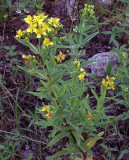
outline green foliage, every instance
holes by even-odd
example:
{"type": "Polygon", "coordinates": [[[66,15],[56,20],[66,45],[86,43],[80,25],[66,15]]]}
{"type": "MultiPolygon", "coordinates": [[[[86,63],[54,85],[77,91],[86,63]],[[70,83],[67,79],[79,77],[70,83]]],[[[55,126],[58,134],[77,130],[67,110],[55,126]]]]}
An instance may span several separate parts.
{"type": "Polygon", "coordinates": [[[112,28],[112,31],[106,31],[102,33],[106,34],[110,34],[111,35],[110,39],[110,43],[111,43],[113,42],[115,46],[119,47],[118,46],[119,44],[116,39],[118,38],[116,37],[121,38],[125,35],[126,35],[127,41],[127,43],[129,43],[128,38],[129,32],[128,27],[129,29],[129,22],[128,24],[129,18],[129,2],[125,0],[125,1],[123,0],[119,0],[126,3],[125,5],[125,9],[120,9],[118,10],[122,13],[119,15],[120,14],[116,15],[117,20],[118,24],[117,22],[112,28]]]}
{"type": "Polygon", "coordinates": [[[39,14],[37,13],[41,12],[41,10],[42,10],[44,5],[46,1],[47,0],[33,0],[35,1],[27,0],[20,0],[20,3],[19,8],[22,8],[24,5],[24,9],[28,10],[32,10],[36,13],[39,14]]]}
{"type": "MultiPolygon", "coordinates": [[[[17,70],[17,66],[20,61],[21,60],[18,60],[16,56],[21,55],[23,54],[21,53],[17,53],[19,52],[15,51],[16,47],[17,46],[13,45],[10,47],[11,46],[6,46],[0,47],[0,51],[3,52],[8,52],[4,55],[7,55],[3,58],[7,59],[5,60],[9,62],[9,67],[10,65],[11,69],[10,71],[8,70],[9,73],[12,69],[12,71],[16,71],[17,70]]],[[[1,60],[0,63],[4,63],[5,62],[1,60]]]]}
{"type": "MultiPolygon", "coordinates": [[[[120,24],[117,23],[113,26],[111,31],[102,32],[111,35],[109,44],[113,42],[116,48],[113,51],[117,52],[120,65],[116,67],[115,80],[111,77],[112,71],[112,60],[108,63],[106,71],[106,79],[99,83],[97,78],[93,75],[85,71],[82,67],[95,61],[87,61],[82,58],[85,44],[87,44],[99,33],[99,29],[103,24],[107,24],[107,22],[101,23],[95,15],[94,8],[92,5],[85,5],[85,8],[80,11],[79,19],[76,25],[71,30],[69,34],[62,37],[57,36],[58,31],[62,26],[58,20],[58,18],[48,18],[47,16],[43,15],[44,20],[36,22],[36,17],[37,18],[41,19],[39,12],[41,11],[45,1],[39,0],[32,1],[28,0],[21,0],[17,7],[29,10],[33,9],[38,17],[33,16],[31,22],[29,20],[30,16],[24,19],[28,24],[28,28],[23,31],[21,30],[17,31],[16,40],[28,47],[33,55],[24,55],[20,53],[23,59],[22,62],[17,60],[16,57],[19,53],[16,51],[16,46],[5,46],[0,49],[7,52],[5,58],[9,66],[13,71],[17,71],[17,66],[19,62],[26,65],[18,67],[26,73],[25,77],[27,86],[28,84],[28,73],[30,76],[30,90],[27,92],[41,99],[42,103],[37,102],[34,110],[33,111],[27,108],[27,113],[18,105],[20,91],[18,90],[14,98],[4,85],[2,75],[0,75],[0,85],[2,88],[2,97],[0,101],[0,105],[1,121],[3,121],[5,112],[3,100],[9,100],[13,112],[15,116],[15,127],[19,132],[24,130],[37,136],[39,133],[43,134],[50,127],[50,129],[45,142],[37,141],[21,135],[7,138],[0,146],[0,159],[8,159],[17,156],[16,148],[20,146],[21,139],[24,137],[31,141],[45,145],[43,149],[51,148],[56,144],[61,148],[54,151],[52,156],[48,156],[46,160],[62,159],[59,157],[67,155],[69,158],[84,159],[83,154],[86,153],[92,157],[92,149],[98,140],[102,139],[104,132],[98,132],[98,128],[104,131],[106,130],[105,134],[112,135],[114,139],[118,137],[122,142],[124,136],[116,125],[121,119],[122,123],[129,118],[128,108],[129,104],[129,69],[126,64],[129,60],[128,54],[129,50],[126,45],[120,46],[119,39],[124,35],[128,35],[128,22],[129,18],[128,9],[128,0],[120,0],[126,5],[126,10],[119,10],[124,15],[119,15],[115,17],[118,20],[120,16],[120,24]],[[126,105],[127,112],[114,117],[111,109],[120,104],[126,105]],[[29,125],[24,128],[20,128],[19,122],[22,116],[26,117],[29,121],[29,125]],[[31,36],[38,39],[38,44],[36,45],[32,44],[29,40],[31,36]],[[34,79],[39,80],[36,90],[32,82],[34,79]],[[110,100],[115,100],[115,105],[110,107],[107,105],[110,100]],[[65,147],[60,145],[65,138],[65,147]],[[36,24],[38,25],[31,29],[31,24],[36,24]],[[32,132],[31,128],[35,128],[37,133],[32,132]],[[112,128],[109,132],[107,128],[112,126],[112,128]],[[78,153],[83,158],[77,158],[78,153]],[[44,22],[49,26],[43,27],[44,22]],[[95,81],[88,81],[91,77],[95,81]],[[107,89],[114,89],[115,85],[115,92],[107,89]],[[14,102],[10,102],[9,95],[14,102]],[[43,32],[37,29],[43,29],[43,32]],[[96,88],[100,87],[100,91],[96,88]],[[91,103],[93,99],[95,102],[91,103]]],[[[119,151],[114,148],[111,148],[105,144],[105,139],[110,140],[110,137],[106,137],[101,145],[104,150],[103,159],[115,159],[113,152],[119,151]]],[[[129,153],[127,143],[120,146],[118,159],[122,159],[125,155],[129,153]]],[[[12,8],[12,1],[1,1],[3,6],[2,17],[12,8]]],[[[31,152],[25,160],[33,159],[33,154],[31,152]]],[[[42,156],[42,148],[40,144],[38,149],[41,158],[42,156]]],[[[28,89],[25,85],[24,93],[28,89]]],[[[114,13],[115,5],[113,10],[110,14],[114,13]]],[[[12,74],[16,72],[6,71],[12,74]]],[[[128,128],[127,126],[126,134],[128,133],[128,128]]],[[[102,15],[106,15],[107,12],[102,15]]],[[[128,42],[128,37],[126,37],[128,42]]]]}
{"type": "Polygon", "coordinates": [[[0,159],[5,160],[7,160],[13,157],[14,155],[18,156],[20,156],[15,153],[16,148],[20,146],[20,142],[17,136],[11,136],[13,137],[7,136],[5,141],[3,145],[2,143],[0,146],[0,159]]]}
{"type": "Polygon", "coordinates": [[[128,52],[128,48],[127,50],[125,45],[121,46],[119,49],[119,47],[113,50],[116,51],[118,54],[118,58],[120,61],[120,66],[118,67],[115,75],[117,80],[117,84],[119,84],[118,87],[119,85],[120,89],[118,93],[119,96],[123,96],[124,98],[123,102],[122,100],[119,100],[116,102],[120,101],[119,102],[127,107],[129,106],[129,95],[128,91],[129,87],[129,67],[127,67],[128,59],[129,61],[128,52]]]}
{"type": "Polygon", "coordinates": [[[109,61],[107,65],[106,71],[106,75],[110,76],[111,75],[112,65],[112,61],[109,61]]]}
{"type": "MultiPolygon", "coordinates": [[[[60,23],[54,24],[55,23],[53,18],[43,20],[48,24],[45,35],[37,36],[39,38],[39,42],[37,46],[35,46],[29,42],[29,36],[34,34],[34,32],[38,35],[37,31],[41,23],[36,22],[39,26],[34,30],[30,32],[30,28],[24,31],[18,31],[16,36],[18,41],[31,49],[35,54],[40,56],[38,63],[33,64],[28,56],[22,56],[26,63],[26,67],[19,67],[23,70],[36,77],[40,78],[40,87],[34,92],[28,92],[38,97],[42,100],[44,99],[48,102],[47,104],[43,103],[41,107],[39,108],[39,112],[45,120],[37,120],[36,124],[42,128],[46,128],[49,126],[53,126],[53,128],[50,132],[49,136],[51,139],[46,148],[53,145],[65,137],[67,137],[68,141],[67,143],[68,148],[64,148],[60,151],[55,154],[54,157],[57,157],[61,155],[74,153],[74,155],[86,152],[90,155],[92,155],[91,149],[95,144],[97,140],[101,139],[103,133],[96,134],[97,128],[98,126],[103,128],[111,123],[112,116],[106,116],[105,111],[104,105],[108,100],[106,97],[107,88],[102,83],[99,97],[92,88],[92,91],[97,100],[97,104],[92,107],[89,104],[90,96],[84,94],[90,87],[93,84],[83,77],[89,76],[82,67],[87,63],[86,61],[81,59],[81,55],[79,52],[79,48],[83,46],[87,43],[94,37],[99,33],[97,32],[93,33],[91,29],[94,26],[90,24],[88,29],[85,29],[87,24],[93,21],[93,6],[92,11],[87,14],[92,14],[91,20],[84,16],[87,13],[82,11],[82,18],[79,24],[79,32],[69,36],[63,40],[67,45],[63,45],[57,41],[61,38],[54,37],[58,30],[58,26],[61,27],[60,23]],[[66,55],[61,52],[64,52],[59,50],[59,54],[57,55],[59,48],[69,48],[70,60],[64,62],[66,55]],[[29,33],[28,40],[24,40],[24,34],[25,32],[29,33]],[[54,32],[51,24],[55,25],[54,32]],[[85,132],[86,137],[82,136],[85,132]],[[48,28],[49,32],[46,32],[48,28]],[[52,41],[49,41],[51,37],[52,41]],[[80,27],[83,25],[83,28],[80,27]],[[84,21],[82,20],[87,19],[84,21]]],[[[30,24],[29,19],[32,21],[33,18],[28,16],[25,21],[30,24]]]]}
{"type": "Polygon", "coordinates": [[[12,4],[13,0],[1,0],[0,5],[1,10],[0,8],[1,12],[0,13],[0,22],[2,22],[2,21],[7,19],[8,15],[8,9],[11,13],[12,8],[13,10],[13,5],[12,4]]]}

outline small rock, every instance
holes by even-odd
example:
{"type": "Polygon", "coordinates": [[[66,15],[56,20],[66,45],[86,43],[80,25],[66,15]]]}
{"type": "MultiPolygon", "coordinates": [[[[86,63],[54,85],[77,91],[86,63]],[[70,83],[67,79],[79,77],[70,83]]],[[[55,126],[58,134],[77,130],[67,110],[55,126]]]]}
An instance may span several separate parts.
{"type": "Polygon", "coordinates": [[[86,69],[91,69],[91,73],[97,76],[98,77],[105,77],[106,73],[106,70],[108,62],[112,60],[112,69],[114,69],[114,65],[116,65],[120,64],[120,62],[117,58],[117,53],[101,52],[103,53],[99,53],[88,59],[88,61],[92,60],[96,60],[96,62],[94,62],[86,66],[83,67],[86,69]]]}
{"type": "Polygon", "coordinates": [[[54,2],[48,1],[47,1],[46,5],[47,11],[51,14],[58,16],[66,16],[66,15],[68,16],[75,15],[77,6],[76,5],[76,1],[74,0],[59,0],[54,2]]]}
{"type": "Polygon", "coordinates": [[[113,2],[113,0],[99,0],[99,2],[105,5],[111,5],[113,2]]]}

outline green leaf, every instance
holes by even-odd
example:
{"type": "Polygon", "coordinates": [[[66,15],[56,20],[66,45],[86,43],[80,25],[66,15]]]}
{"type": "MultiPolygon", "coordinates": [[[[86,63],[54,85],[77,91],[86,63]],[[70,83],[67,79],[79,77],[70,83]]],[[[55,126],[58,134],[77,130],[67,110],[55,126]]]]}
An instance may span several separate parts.
{"type": "Polygon", "coordinates": [[[124,121],[128,119],[129,119],[129,113],[127,112],[128,113],[124,113],[124,118],[121,119],[124,120],[124,121]]]}
{"type": "Polygon", "coordinates": [[[113,37],[112,40],[114,44],[116,47],[117,48],[119,48],[119,44],[113,37]]]}
{"type": "Polygon", "coordinates": [[[61,98],[61,100],[63,100],[68,98],[72,98],[80,96],[81,95],[74,93],[76,94],[67,95],[61,98]]]}
{"type": "Polygon", "coordinates": [[[30,69],[26,67],[17,66],[20,68],[20,69],[30,74],[31,75],[32,75],[41,79],[47,80],[45,79],[47,79],[44,75],[44,74],[43,70],[38,70],[30,69]]]}
{"type": "Polygon", "coordinates": [[[42,80],[40,80],[41,84],[46,88],[48,88],[48,83],[47,83],[42,80]]]}
{"type": "Polygon", "coordinates": [[[49,87],[52,87],[54,85],[61,79],[62,75],[58,75],[56,78],[55,76],[51,82],[50,81],[49,87]]]}
{"type": "Polygon", "coordinates": [[[25,160],[31,160],[33,156],[33,153],[30,153],[27,157],[26,159],[22,159],[25,160]]]}
{"type": "Polygon", "coordinates": [[[89,100],[89,95],[87,95],[85,99],[83,101],[84,104],[88,111],[88,112],[92,113],[92,109],[89,105],[89,101],[88,98],[89,100]]]}
{"type": "Polygon", "coordinates": [[[92,151],[90,149],[85,143],[81,141],[79,146],[81,149],[82,150],[84,151],[82,152],[86,152],[91,156],[92,155],[92,151]]]}
{"type": "Polygon", "coordinates": [[[58,97],[62,97],[65,93],[67,86],[65,84],[64,86],[60,88],[60,91],[58,97]]]}
{"type": "Polygon", "coordinates": [[[118,160],[120,160],[124,155],[125,154],[129,154],[129,150],[125,149],[126,150],[123,150],[118,158],[118,160]]]}
{"type": "Polygon", "coordinates": [[[58,46],[56,47],[58,48],[62,48],[60,49],[65,48],[71,49],[72,47],[73,46],[68,46],[60,45],[58,46]]]}
{"type": "Polygon", "coordinates": [[[2,75],[0,73],[0,87],[2,84],[2,75]]]}
{"type": "Polygon", "coordinates": [[[112,66],[112,61],[109,61],[106,68],[106,75],[110,76],[109,75],[111,74],[112,66]]]}
{"type": "Polygon", "coordinates": [[[121,114],[115,117],[114,118],[113,120],[116,122],[120,120],[124,117],[124,114],[121,114]]]}
{"type": "Polygon", "coordinates": [[[79,146],[82,139],[84,142],[84,137],[76,131],[75,130],[73,131],[72,132],[77,142],[77,146],[78,144],[79,146]]]}
{"type": "Polygon", "coordinates": [[[17,49],[16,48],[15,44],[14,46],[13,44],[10,48],[13,50],[17,49]]]}
{"type": "Polygon", "coordinates": [[[47,156],[46,159],[49,160],[53,160],[55,159],[51,156],[47,156]]]}
{"type": "Polygon", "coordinates": [[[65,149],[63,149],[60,151],[54,154],[53,157],[56,157],[69,154],[71,153],[70,150],[63,148],[65,149]]]}
{"type": "Polygon", "coordinates": [[[112,34],[112,32],[110,31],[106,31],[101,33],[105,34],[112,34]]]}
{"type": "Polygon", "coordinates": [[[5,149],[5,146],[4,145],[0,145],[0,150],[5,149]]]}
{"type": "Polygon", "coordinates": [[[99,98],[95,91],[92,89],[91,90],[97,101],[98,103],[99,99],[99,98]]]}
{"type": "Polygon", "coordinates": [[[57,142],[64,137],[68,136],[70,134],[66,132],[63,132],[57,135],[48,143],[47,147],[49,147],[56,143],[57,142]]]}
{"type": "Polygon", "coordinates": [[[43,127],[43,128],[47,128],[45,127],[50,126],[48,122],[44,120],[36,122],[35,123],[35,124],[43,127]]]}
{"type": "Polygon", "coordinates": [[[18,38],[15,37],[17,41],[30,48],[30,50],[36,54],[39,54],[39,52],[36,46],[33,45],[33,44],[26,40],[18,38]]]}
{"type": "Polygon", "coordinates": [[[9,50],[11,50],[11,47],[7,46],[4,46],[4,49],[9,50]]]}
{"type": "Polygon", "coordinates": [[[82,41],[81,45],[84,45],[88,42],[100,32],[96,32],[88,36],[82,41]]]}
{"type": "Polygon", "coordinates": [[[47,96],[46,91],[42,92],[32,92],[28,91],[27,93],[31,94],[40,98],[41,99],[46,98],[46,94],[47,96]]]}
{"type": "Polygon", "coordinates": [[[91,149],[95,144],[97,141],[97,140],[101,139],[101,138],[104,133],[105,132],[101,132],[97,134],[94,138],[89,138],[91,139],[86,140],[86,142],[85,142],[87,146],[91,149]]]}

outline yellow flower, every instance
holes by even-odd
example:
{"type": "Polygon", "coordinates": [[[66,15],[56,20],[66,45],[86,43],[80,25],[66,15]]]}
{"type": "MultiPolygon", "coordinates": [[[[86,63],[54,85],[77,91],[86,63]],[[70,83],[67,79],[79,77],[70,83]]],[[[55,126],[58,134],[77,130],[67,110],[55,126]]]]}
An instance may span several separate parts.
{"type": "Polygon", "coordinates": [[[49,118],[55,114],[53,113],[51,113],[49,112],[45,115],[49,118]]]}
{"type": "Polygon", "coordinates": [[[38,15],[42,20],[42,21],[48,17],[49,16],[45,16],[45,13],[39,13],[39,15],[38,15]]]}
{"type": "Polygon", "coordinates": [[[61,61],[60,57],[56,57],[57,62],[61,62],[61,61]]]}
{"type": "Polygon", "coordinates": [[[88,75],[83,68],[80,68],[80,71],[83,73],[80,73],[85,75],[83,76],[88,76],[88,75]]]}
{"type": "Polygon", "coordinates": [[[82,72],[78,77],[80,79],[78,80],[83,80],[85,76],[82,72]]]}
{"type": "Polygon", "coordinates": [[[42,35],[46,35],[46,33],[43,28],[40,28],[35,31],[37,35],[37,38],[41,38],[42,35]]]}
{"type": "Polygon", "coordinates": [[[29,15],[28,14],[27,18],[24,18],[24,21],[29,24],[32,23],[33,18],[29,15]]]}
{"type": "Polygon", "coordinates": [[[49,112],[50,107],[49,106],[45,106],[39,111],[44,111],[42,112],[46,111],[49,112]]]}
{"type": "Polygon", "coordinates": [[[35,59],[37,57],[33,56],[32,55],[32,59],[35,59]]]}
{"type": "Polygon", "coordinates": [[[22,55],[22,59],[23,58],[25,63],[27,64],[29,61],[28,60],[28,56],[24,55],[22,55]]]}
{"type": "Polygon", "coordinates": [[[64,60],[66,56],[66,54],[63,54],[60,50],[60,55],[59,56],[61,60],[64,60]]]}
{"type": "Polygon", "coordinates": [[[114,82],[112,81],[108,81],[110,87],[114,90],[115,89],[114,86],[114,82]]]}
{"type": "Polygon", "coordinates": [[[108,81],[103,80],[102,82],[105,87],[107,87],[109,83],[108,82],[108,81]]]}
{"type": "Polygon", "coordinates": [[[42,25],[43,28],[49,32],[50,30],[51,32],[51,29],[47,23],[43,22],[42,25]]]}
{"type": "Polygon", "coordinates": [[[65,59],[66,55],[67,54],[63,54],[60,50],[60,53],[58,57],[56,57],[57,62],[60,62],[65,59]]]}
{"type": "Polygon", "coordinates": [[[33,18],[34,18],[34,23],[38,23],[38,25],[41,25],[42,23],[42,18],[41,20],[39,16],[35,16],[35,14],[33,18]]]}
{"type": "Polygon", "coordinates": [[[36,26],[37,28],[37,24],[35,23],[36,24],[30,23],[28,28],[27,31],[28,32],[32,32],[30,33],[35,32],[37,31],[36,26]]]}
{"type": "Polygon", "coordinates": [[[91,113],[88,113],[87,116],[87,118],[89,121],[92,117],[91,113]]]}
{"type": "Polygon", "coordinates": [[[79,71],[84,72],[84,69],[82,68],[79,69],[81,70],[79,71]]]}
{"type": "Polygon", "coordinates": [[[51,26],[53,24],[54,27],[57,27],[59,24],[59,20],[61,19],[57,18],[50,18],[48,21],[48,22],[51,26]]]}
{"type": "Polygon", "coordinates": [[[23,60],[24,59],[27,59],[27,56],[26,55],[22,55],[23,60]]]}
{"type": "Polygon", "coordinates": [[[23,33],[22,34],[22,30],[18,30],[17,33],[16,37],[21,38],[23,33]]]}
{"type": "Polygon", "coordinates": [[[114,91],[115,87],[114,89],[114,84],[110,84],[111,89],[113,89],[114,91]]]}
{"type": "Polygon", "coordinates": [[[57,18],[53,18],[53,26],[56,27],[59,25],[59,20],[61,19],[57,18]]]}
{"type": "Polygon", "coordinates": [[[108,80],[110,82],[115,80],[115,78],[114,77],[110,77],[106,76],[106,80],[108,80]]]}
{"type": "Polygon", "coordinates": [[[52,16],[49,20],[48,18],[48,24],[52,25],[53,21],[53,20],[52,16]]]}
{"type": "Polygon", "coordinates": [[[44,42],[44,45],[48,47],[48,46],[53,45],[53,42],[50,41],[49,38],[45,38],[43,44],[44,42]]]}
{"type": "Polygon", "coordinates": [[[113,77],[108,77],[107,75],[106,79],[109,86],[110,87],[112,87],[110,88],[114,90],[115,89],[114,86],[114,82],[115,78],[113,77]]]}
{"type": "Polygon", "coordinates": [[[80,67],[80,61],[74,61],[74,65],[77,65],[75,66],[80,67]]]}

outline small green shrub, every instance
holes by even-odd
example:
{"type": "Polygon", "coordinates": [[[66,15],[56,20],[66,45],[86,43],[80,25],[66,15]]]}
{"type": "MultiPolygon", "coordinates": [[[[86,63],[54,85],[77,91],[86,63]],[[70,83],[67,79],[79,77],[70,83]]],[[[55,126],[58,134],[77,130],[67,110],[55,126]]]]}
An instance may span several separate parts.
{"type": "Polygon", "coordinates": [[[38,97],[42,100],[45,99],[46,103],[42,102],[42,106],[38,109],[38,113],[42,115],[42,119],[37,120],[36,124],[43,128],[47,128],[49,126],[53,126],[53,128],[50,132],[49,136],[51,139],[46,148],[51,146],[63,138],[67,136],[67,148],[63,148],[58,152],[53,155],[53,157],[58,157],[62,155],[70,155],[71,158],[75,158],[77,154],[81,154],[84,160],[86,159],[88,153],[92,157],[92,153],[91,149],[95,144],[97,140],[101,139],[104,132],[97,133],[97,128],[100,127],[104,128],[111,123],[112,116],[107,116],[105,111],[104,104],[112,98],[107,98],[106,95],[107,90],[112,88],[114,90],[114,77],[106,77],[100,86],[100,96],[98,96],[94,90],[91,90],[97,102],[96,106],[89,106],[90,97],[87,91],[93,83],[88,81],[87,76],[89,76],[87,72],[81,67],[92,62],[87,62],[81,58],[81,54],[79,52],[79,48],[90,41],[98,32],[92,33],[91,29],[94,25],[85,26],[91,22],[91,23],[96,20],[94,14],[94,7],[85,5],[85,9],[81,11],[81,20],[78,26],[73,30],[73,34],[69,36],[64,38],[56,36],[59,30],[62,26],[58,18],[49,18],[43,13],[41,13],[32,17],[29,14],[24,20],[28,23],[28,27],[25,31],[19,30],[17,32],[16,39],[21,43],[30,48],[31,51],[35,53],[35,56],[29,55],[23,55],[22,57],[26,65],[25,67],[18,67],[34,76],[40,78],[40,87],[34,92],[28,92],[38,97]],[[38,45],[36,46],[29,42],[30,35],[38,39],[38,45]],[[70,59],[66,61],[67,56],[62,49],[69,49],[69,53],[70,59]],[[67,45],[60,44],[62,39],[64,43],[67,42],[67,45]]]}

